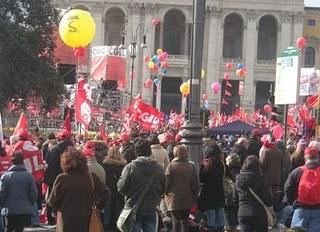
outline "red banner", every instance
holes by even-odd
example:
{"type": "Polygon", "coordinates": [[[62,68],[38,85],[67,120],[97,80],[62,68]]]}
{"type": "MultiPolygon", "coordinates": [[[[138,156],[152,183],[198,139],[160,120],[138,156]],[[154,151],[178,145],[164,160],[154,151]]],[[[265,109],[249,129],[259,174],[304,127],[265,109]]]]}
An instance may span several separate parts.
{"type": "Polygon", "coordinates": [[[91,90],[85,79],[81,78],[78,79],[78,84],[75,99],[75,121],[80,123],[84,126],[87,130],[91,121],[91,108],[90,104],[91,98],[91,90]]]}
{"type": "Polygon", "coordinates": [[[20,141],[13,147],[13,152],[17,151],[21,151],[23,154],[25,167],[29,173],[31,173],[36,181],[39,181],[43,179],[44,175],[44,165],[41,151],[29,141],[20,141]]]}
{"type": "Polygon", "coordinates": [[[126,58],[118,48],[114,46],[100,46],[96,47],[93,47],[92,52],[92,56],[91,75],[94,80],[115,80],[124,83],[126,77],[125,72],[126,74],[126,58]]]}
{"type": "Polygon", "coordinates": [[[158,111],[158,110],[151,106],[142,102],[140,99],[135,99],[128,108],[127,112],[130,113],[135,121],[138,121],[142,129],[146,130],[150,130],[159,128],[161,126],[161,122],[164,120],[163,113],[158,111]]]}

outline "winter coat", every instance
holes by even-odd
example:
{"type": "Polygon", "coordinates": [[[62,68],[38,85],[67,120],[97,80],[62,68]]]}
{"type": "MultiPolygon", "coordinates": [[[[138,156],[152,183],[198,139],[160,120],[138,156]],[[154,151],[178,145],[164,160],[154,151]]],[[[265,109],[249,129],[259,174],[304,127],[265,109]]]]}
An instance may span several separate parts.
{"type": "Polygon", "coordinates": [[[198,191],[199,185],[198,181],[197,172],[194,165],[185,158],[175,158],[169,165],[166,171],[166,191],[165,200],[167,207],[168,211],[173,211],[187,209],[191,208],[192,204],[196,201],[196,197],[198,196],[198,191]]]}
{"type": "Polygon", "coordinates": [[[49,185],[52,185],[59,174],[62,173],[62,170],[60,166],[60,157],[66,147],[66,143],[70,142],[66,140],[63,140],[65,141],[61,141],[58,145],[53,146],[48,149],[45,161],[46,161],[47,165],[45,172],[44,182],[49,185]]]}
{"type": "MultiPolygon", "coordinates": [[[[71,232],[75,231],[80,232],[88,232],[93,202],[92,188],[89,173],[85,172],[72,171],[72,172],[59,174],[56,179],[49,200],[49,204],[55,209],[62,213],[62,225],[58,225],[62,228],[62,232],[71,232]]],[[[95,188],[95,195],[96,205],[98,209],[102,209],[111,195],[107,189],[95,174],[92,174],[95,188]]]]}
{"type": "Polygon", "coordinates": [[[95,157],[88,157],[87,159],[88,171],[97,175],[102,183],[105,184],[106,182],[106,176],[104,168],[98,163],[95,157]]]}
{"type": "Polygon", "coordinates": [[[126,161],[128,162],[126,163],[130,163],[137,158],[136,154],[135,153],[133,143],[132,145],[129,141],[128,143],[124,144],[121,149],[121,153],[126,161]]]}
{"type": "Polygon", "coordinates": [[[271,148],[263,149],[263,150],[260,154],[260,162],[262,166],[264,179],[265,179],[265,183],[267,187],[276,186],[280,186],[281,182],[281,178],[282,168],[281,163],[282,159],[282,155],[280,151],[277,147],[269,147],[271,148]]]}
{"type": "Polygon", "coordinates": [[[103,161],[103,167],[105,171],[106,177],[106,184],[107,186],[110,190],[112,194],[112,196],[117,195],[122,195],[118,192],[117,187],[117,183],[121,175],[121,173],[124,167],[127,163],[125,159],[118,160],[108,157],[103,161]]]}
{"type": "Polygon", "coordinates": [[[1,178],[0,189],[0,205],[3,209],[3,214],[6,210],[8,212],[3,215],[30,215],[33,211],[33,205],[37,197],[37,191],[36,187],[35,182],[31,174],[25,169],[24,165],[12,165],[8,170],[8,171],[3,174],[1,178]]]}
{"type": "Polygon", "coordinates": [[[291,156],[291,170],[297,169],[296,168],[304,165],[305,164],[304,155],[304,150],[296,150],[291,156]]]}
{"type": "Polygon", "coordinates": [[[125,196],[125,207],[132,208],[136,203],[143,191],[150,178],[154,175],[153,180],[141,204],[137,211],[137,214],[149,214],[154,212],[159,202],[162,195],[165,191],[165,177],[163,168],[151,157],[141,156],[134,160],[129,164],[127,164],[123,170],[120,178],[117,184],[118,190],[121,193],[125,196]]]}
{"type": "Polygon", "coordinates": [[[248,155],[248,151],[242,146],[238,144],[235,144],[232,148],[230,153],[235,153],[239,156],[241,163],[243,163],[245,159],[246,159],[248,155]]]}
{"type": "Polygon", "coordinates": [[[249,143],[248,152],[247,150],[248,155],[253,155],[257,157],[258,159],[259,157],[259,152],[261,148],[262,145],[260,141],[255,137],[253,137],[249,139],[249,143]]]}
{"type": "Polygon", "coordinates": [[[242,166],[233,165],[229,165],[231,166],[227,167],[228,178],[229,176],[234,183],[236,180],[236,176],[240,173],[241,167],[242,166]]]}
{"type": "Polygon", "coordinates": [[[263,207],[254,197],[249,190],[249,187],[258,195],[267,206],[272,207],[272,197],[265,184],[263,176],[259,172],[255,171],[251,171],[241,171],[239,175],[236,178],[236,191],[234,197],[235,201],[239,201],[239,205],[238,216],[267,216],[263,207]]]}
{"type": "Polygon", "coordinates": [[[166,170],[170,162],[169,159],[167,150],[163,148],[160,144],[153,144],[155,145],[151,145],[151,149],[152,153],[151,157],[155,158],[162,167],[166,170]]]}
{"type": "Polygon", "coordinates": [[[199,176],[200,183],[204,184],[198,200],[199,205],[199,209],[203,212],[210,209],[214,209],[220,207],[224,207],[225,202],[225,198],[223,186],[224,170],[224,165],[221,160],[208,158],[204,160],[204,162],[208,161],[213,163],[206,169],[203,163],[201,166],[199,176]]]}

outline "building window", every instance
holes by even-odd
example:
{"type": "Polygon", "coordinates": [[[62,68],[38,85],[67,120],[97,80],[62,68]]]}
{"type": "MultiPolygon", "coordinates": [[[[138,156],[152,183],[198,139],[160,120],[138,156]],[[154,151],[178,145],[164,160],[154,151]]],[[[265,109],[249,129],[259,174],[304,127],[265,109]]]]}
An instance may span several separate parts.
{"type": "Polygon", "coordinates": [[[166,13],[164,19],[163,40],[163,49],[169,53],[169,54],[178,55],[182,55],[184,54],[185,32],[185,17],[183,13],[181,11],[177,10],[171,10],[166,13]]]}
{"type": "Polygon", "coordinates": [[[315,65],[315,49],[312,47],[307,47],[305,51],[305,54],[304,67],[314,67],[315,65]]]}
{"type": "Polygon", "coordinates": [[[258,81],[256,84],[255,103],[255,110],[260,110],[260,112],[264,112],[264,107],[267,103],[268,105],[268,100],[273,94],[273,90],[275,86],[275,84],[274,82],[270,82],[258,81]]]}
{"type": "Polygon", "coordinates": [[[121,44],[121,28],[122,26],[125,22],[125,14],[121,9],[117,7],[113,7],[107,11],[105,18],[105,37],[104,39],[105,45],[112,46],[116,45],[117,46],[121,44]]]}
{"type": "Polygon", "coordinates": [[[316,20],[314,19],[308,19],[307,22],[307,26],[311,27],[315,27],[316,25],[316,20]]]}
{"type": "Polygon", "coordinates": [[[227,15],[224,21],[224,28],[223,49],[223,57],[226,58],[242,58],[243,30],[243,21],[241,16],[235,13],[234,13],[227,15]]]}
{"type": "MultiPolygon", "coordinates": [[[[182,79],[177,77],[170,77],[164,76],[161,83],[161,111],[166,113],[167,114],[172,110],[179,113],[181,112],[181,103],[182,101],[180,92],[179,88],[182,83],[182,79]]],[[[154,103],[155,105],[155,101],[154,99],[154,103]]]]}
{"type": "Polygon", "coordinates": [[[224,79],[222,82],[221,95],[221,97],[220,112],[226,115],[231,115],[234,113],[235,109],[239,107],[240,105],[239,86],[239,81],[237,80],[231,80],[227,82],[232,85],[228,86],[227,87],[227,83],[224,79]],[[227,92],[230,93],[230,96],[226,95],[227,92]]]}
{"type": "Polygon", "coordinates": [[[259,21],[258,34],[258,51],[257,58],[261,60],[272,60],[276,58],[277,44],[277,23],[276,19],[272,16],[271,15],[267,15],[262,17],[259,21]]]}

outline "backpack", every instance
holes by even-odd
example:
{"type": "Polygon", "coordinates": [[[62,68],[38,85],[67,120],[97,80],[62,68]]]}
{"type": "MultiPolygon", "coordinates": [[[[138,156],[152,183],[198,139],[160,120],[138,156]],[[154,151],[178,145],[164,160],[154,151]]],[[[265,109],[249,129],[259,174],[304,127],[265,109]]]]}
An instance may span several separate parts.
{"type": "Polygon", "coordinates": [[[297,201],[300,203],[307,205],[313,206],[314,205],[320,205],[320,166],[315,169],[309,169],[308,167],[304,166],[302,167],[303,173],[300,179],[298,187],[298,197],[297,201]]]}

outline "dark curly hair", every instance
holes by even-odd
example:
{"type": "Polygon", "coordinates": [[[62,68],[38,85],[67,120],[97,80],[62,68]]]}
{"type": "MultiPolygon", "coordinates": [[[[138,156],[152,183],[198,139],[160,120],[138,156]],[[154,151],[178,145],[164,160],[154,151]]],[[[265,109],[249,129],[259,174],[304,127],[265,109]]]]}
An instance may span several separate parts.
{"type": "Polygon", "coordinates": [[[70,172],[74,171],[79,172],[86,172],[88,171],[87,160],[85,156],[83,155],[82,151],[76,150],[75,150],[68,152],[64,152],[61,156],[60,161],[61,169],[65,172],[70,172]]]}

